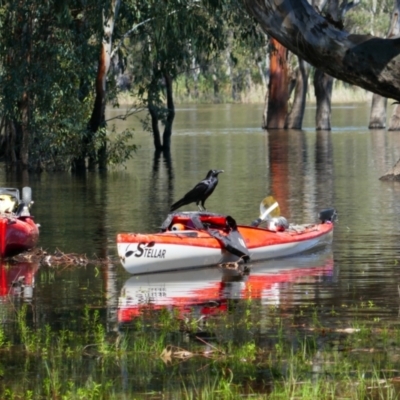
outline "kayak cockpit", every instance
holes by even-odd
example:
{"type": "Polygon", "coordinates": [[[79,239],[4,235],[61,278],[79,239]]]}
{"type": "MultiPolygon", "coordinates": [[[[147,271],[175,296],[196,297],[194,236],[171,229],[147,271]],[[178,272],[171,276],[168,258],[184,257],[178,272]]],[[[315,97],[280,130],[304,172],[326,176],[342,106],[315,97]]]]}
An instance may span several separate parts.
{"type": "Polygon", "coordinates": [[[23,187],[22,192],[22,198],[20,197],[20,193],[19,189],[15,188],[0,187],[0,215],[10,215],[18,217],[26,217],[30,216],[29,209],[32,203],[32,191],[30,187],[23,187]]]}
{"type": "Polygon", "coordinates": [[[178,212],[169,214],[161,227],[161,232],[173,232],[189,234],[198,231],[204,231],[217,240],[221,244],[222,248],[246,261],[250,259],[250,255],[244,240],[237,228],[236,222],[232,217],[214,213],[204,212],[178,212]]]}
{"type": "Polygon", "coordinates": [[[215,213],[205,212],[178,212],[169,214],[161,226],[161,232],[174,231],[199,230],[216,229],[223,231],[229,232],[232,228],[236,227],[236,222],[232,217],[215,213]]]}

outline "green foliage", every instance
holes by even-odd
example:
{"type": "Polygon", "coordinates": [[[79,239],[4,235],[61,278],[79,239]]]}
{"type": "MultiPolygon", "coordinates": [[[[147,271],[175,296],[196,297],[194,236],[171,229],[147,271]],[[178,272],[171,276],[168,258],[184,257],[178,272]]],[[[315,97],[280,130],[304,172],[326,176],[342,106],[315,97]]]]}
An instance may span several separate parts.
{"type": "Polygon", "coordinates": [[[0,31],[0,55],[2,67],[0,74],[1,97],[0,101],[3,121],[14,127],[17,133],[17,140],[23,129],[29,131],[30,164],[43,169],[48,167],[65,169],[71,153],[76,153],[83,133],[86,128],[92,106],[88,88],[93,85],[95,74],[93,62],[97,56],[97,44],[91,40],[94,34],[92,17],[93,13],[89,13],[89,6],[92,10],[96,2],[83,9],[76,4],[71,4],[69,9],[65,3],[53,2],[40,2],[33,0],[25,2],[11,2],[3,8],[4,18],[0,31]]]}
{"type": "Polygon", "coordinates": [[[369,0],[361,2],[347,13],[345,17],[345,29],[356,34],[372,34],[381,37],[386,37],[389,27],[392,13],[394,9],[394,0],[386,0],[377,2],[373,0],[369,0]]]}
{"type": "MultiPolygon", "coordinates": [[[[88,155],[94,159],[103,145],[107,144],[106,156],[109,164],[117,165],[126,161],[135,151],[131,132],[118,133],[106,126],[89,139],[88,126],[94,108],[96,78],[100,45],[104,35],[103,18],[112,9],[110,0],[66,1],[52,0],[44,2],[37,0],[29,0],[22,2],[5,1],[0,4],[0,108],[1,112],[0,155],[9,161],[21,161],[24,146],[29,148],[29,163],[31,168],[60,170],[69,168],[74,158],[88,155]]],[[[267,39],[243,8],[242,0],[178,0],[164,1],[152,0],[140,1],[122,1],[112,38],[114,57],[107,83],[106,93],[109,104],[116,104],[121,90],[117,83],[119,74],[124,73],[132,77],[131,90],[134,97],[140,101],[139,107],[155,106],[159,120],[165,124],[169,115],[166,103],[165,76],[169,76],[181,101],[244,101],[249,93],[259,86],[265,90],[267,39]]],[[[354,33],[371,33],[382,37],[386,35],[394,5],[394,0],[377,1],[369,0],[362,2],[348,12],[345,18],[346,28],[354,33]]]]}
{"type": "MultiPolygon", "coordinates": [[[[179,82],[174,87],[180,99],[189,97],[200,100],[199,93],[206,99],[218,102],[228,100],[240,101],[240,92],[248,89],[246,82],[253,77],[258,82],[262,81],[259,72],[259,66],[254,58],[254,53],[263,52],[266,39],[254,23],[244,11],[242,3],[235,1],[210,1],[176,0],[168,2],[156,2],[157,6],[151,1],[144,2],[139,5],[135,2],[124,2],[125,11],[121,14],[136,14],[138,20],[147,21],[135,30],[129,40],[124,43],[127,69],[134,79],[133,95],[140,100],[143,107],[151,105],[159,120],[165,125],[170,111],[166,105],[165,74],[169,75],[174,82],[179,82]]],[[[147,118],[143,118],[143,128],[152,131],[153,127],[147,118]]]]}

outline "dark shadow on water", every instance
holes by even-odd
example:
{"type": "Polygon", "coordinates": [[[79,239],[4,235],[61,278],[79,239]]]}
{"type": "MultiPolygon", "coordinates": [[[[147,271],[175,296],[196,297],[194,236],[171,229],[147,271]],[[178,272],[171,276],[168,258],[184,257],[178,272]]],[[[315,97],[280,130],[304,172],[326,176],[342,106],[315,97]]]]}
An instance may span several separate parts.
{"type": "Polygon", "coordinates": [[[148,204],[143,208],[147,209],[147,216],[152,226],[157,227],[161,225],[163,218],[169,213],[169,208],[173,201],[174,185],[174,174],[171,153],[169,152],[154,151],[153,162],[151,173],[151,183],[149,186],[149,190],[146,202],[148,204]]]}

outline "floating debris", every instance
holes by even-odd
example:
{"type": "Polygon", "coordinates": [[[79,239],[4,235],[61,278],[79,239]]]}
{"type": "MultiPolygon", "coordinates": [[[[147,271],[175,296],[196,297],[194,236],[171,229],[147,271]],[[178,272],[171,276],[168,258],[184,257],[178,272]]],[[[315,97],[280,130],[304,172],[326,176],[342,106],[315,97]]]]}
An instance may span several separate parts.
{"type": "Polygon", "coordinates": [[[218,264],[218,267],[223,271],[228,272],[226,271],[231,271],[235,273],[240,276],[247,275],[250,271],[250,267],[246,264],[244,264],[239,261],[240,262],[230,262],[222,263],[218,264]]]}
{"type": "Polygon", "coordinates": [[[180,362],[185,361],[193,357],[197,356],[214,359],[223,357],[227,356],[223,350],[216,347],[196,336],[196,340],[197,339],[205,344],[206,348],[202,351],[192,352],[173,345],[167,345],[160,355],[160,357],[167,365],[172,363],[175,361],[180,362]]]}
{"type": "Polygon", "coordinates": [[[53,254],[51,254],[41,248],[37,248],[27,252],[25,252],[11,258],[11,261],[16,262],[29,262],[38,263],[43,266],[53,267],[64,266],[86,266],[89,264],[101,265],[106,264],[110,264],[112,261],[109,259],[103,259],[99,258],[89,259],[85,254],[81,255],[81,254],[72,253],[66,254],[58,249],[57,248],[53,254]]]}

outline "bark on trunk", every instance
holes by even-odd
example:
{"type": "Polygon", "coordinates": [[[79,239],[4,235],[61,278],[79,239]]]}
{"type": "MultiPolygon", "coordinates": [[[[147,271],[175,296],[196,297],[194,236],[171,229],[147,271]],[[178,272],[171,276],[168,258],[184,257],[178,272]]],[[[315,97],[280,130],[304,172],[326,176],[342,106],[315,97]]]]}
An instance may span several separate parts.
{"type": "MultiPolygon", "coordinates": [[[[329,75],[318,69],[314,73],[314,87],[316,99],[316,130],[331,130],[331,102],[333,82],[333,78],[329,75]]],[[[327,16],[334,24],[338,22],[339,5],[337,0],[330,0],[328,4],[327,16]]],[[[319,6],[320,10],[324,9],[322,2],[318,0],[313,0],[313,6],[319,6]]]]}
{"type": "Polygon", "coordinates": [[[333,78],[327,74],[320,70],[316,70],[314,76],[314,86],[317,105],[316,116],[316,130],[331,130],[331,99],[333,83],[333,78]]]}
{"type": "Polygon", "coordinates": [[[386,127],[386,114],[387,100],[388,99],[376,94],[373,94],[371,106],[370,116],[370,120],[368,128],[371,129],[382,129],[386,127]]]}
{"type": "Polygon", "coordinates": [[[385,181],[400,181],[400,160],[398,160],[396,164],[388,171],[382,176],[378,179],[385,181]]]}
{"type": "Polygon", "coordinates": [[[150,99],[148,107],[150,115],[153,135],[153,139],[155,150],[158,152],[162,152],[162,148],[163,148],[161,141],[161,136],[159,128],[159,121],[157,107],[153,104],[151,100],[150,99]]]}
{"type": "Polygon", "coordinates": [[[21,131],[21,139],[20,157],[22,169],[28,169],[29,165],[29,127],[28,129],[29,123],[29,102],[27,93],[24,93],[22,101],[20,105],[21,123],[20,127],[21,131]]]}
{"type": "Polygon", "coordinates": [[[96,94],[93,110],[88,126],[88,132],[85,139],[83,140],[84,154],[74,161],[73,169],[85,169],[85,158],[89,155],[89,169],[93,169],[97,160],[98,167],[102,170],[106,169],[107,164],[106,147],[106,139],[104,136],[100,148],[96,154],[91,153],[85,154],[89,149],[94,139],[94,136],[98,129],[105,126],[106,89],[106,79],[110,68],[112,47],[112,37],[120,5],[120,0],[113,0],[111,5],[112,7],[110,15],[103,17],[103,36],[101,45],[95,86],[96,94]]]}
{"type": "Polygon", "coordinates": [[[268,107],[267,116],[267,129],[283,129],[285,126],[285,121],[287,113],[288,91],[288,78],[287,55],[287,49],[274,39],[272,39],[271,42],[270,70],[269,87],[268,107]]]}
{"type": "MultiPolygon", "coordinates": [[[[386,127],[386,119],[387,103],[387,99],[379,95],[374,94],[372,100],[370,118],[369,129],[382,129],[386,127]]],[[[399,22],[399,0],[397,0],[392,14],[391,21],[388,32],[386,36],[388,38],[392,38],[398,36],[400,28],[399,22]]],[[[393,113],[391,121],[396,125],[396,117],[393,113]]],[[[390,130],[390,124],[389,127],[390,130]]]]}
{"type": "Polygon", "coordinates": [[[306,97],[308,89],[308,82],[309,70],[308,66],[304,61],[299,58],[298,60],[299,64],[296,74],[293,105],[291,110],[287,118],[286,124],[286,128],[293,129],[301,129],[303,120],[305,107],[306,103],[306,97]]]}
{"type": "Polygon", "coordinates": [[[391,131],[399,131],[400,129],[400,108],[397,104],[393,111],[392,115],[389,122],[389,126],[388,130],[391,131]]]}
{"type": "Polygon", "coordinates": [[[242,0],[250,14],[256,18],[265,32],[277,40],[288,49],[315,67],[336,78],[363,88],[386,97],[400,101],[400,38],[392,39],[384,39],[368,35],[361,35],[351,34],[338,28],[325,18],[317,13],[306,0],[242,0]]]}
{"type": "Polygon", "coordinates": [[[168,112],[165,126],[163,136],[163,145],[162,147],[164,152],[168,152],[170,151],[172,131],[172,127],[175,116],[175,109],[174,105],[173,96],[172,80],[168,72],[164,72],[164,77],[166,85],[167,99],[167,104],[168,112]]]}
{"type": "Polygon", "coordinates": [[[262,122],[262,129],[267,129],[268,111],[268,106],[269,92],[268,87],[265,93],[264,104],[262,122]]]}

